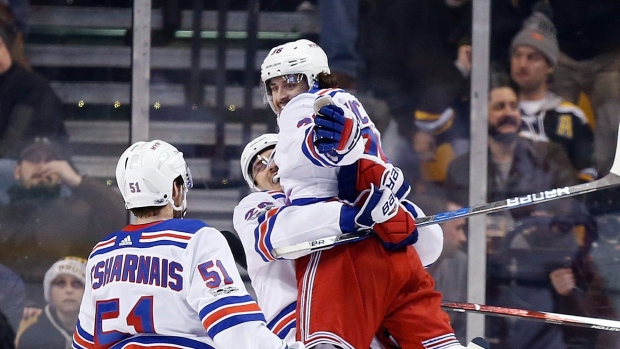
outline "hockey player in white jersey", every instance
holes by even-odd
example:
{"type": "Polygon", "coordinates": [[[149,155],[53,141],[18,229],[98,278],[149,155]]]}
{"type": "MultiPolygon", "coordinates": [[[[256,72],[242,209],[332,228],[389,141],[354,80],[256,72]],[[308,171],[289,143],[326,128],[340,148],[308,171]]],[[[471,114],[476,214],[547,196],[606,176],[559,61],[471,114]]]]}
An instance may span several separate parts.
{"type": "MultiPolygon", "coordinates": [[[[288,206],[277,176],[277,165],[272,161],[273,149],[277,143],[277,134],[264,134],[248,143],[242,153],[240,163],[243,176],[252,192],[235,207],[233,218],[234,226],[243,244],[247,262],[247,268],[259,305],[265,314],[269,328],[289,343],[295,339],[295,313],[297,301],[297,285],[294,262],[290,260],[276,260],[271,252],[274,248],[290,245],[311,239],[316,239],[356,231],[355,218],[361,209],[336,200],[324,201],[304,206],[288,206]]],[[[443,234],[438,224],[421,228],[420,238],[415,245],[424,264],[429,265],[436,261],[442,249],[443,234]]],[[[370,348],[383,348],[378,341],[390,341],[382,335],[386,332],[379,330],[370,348]]],[[[301,254],[289,258],[302,257],[301,254]]]]}
{"type": "Polygon", "coordinates": [[[433,282],[411,244],[418,238],[414,217],[418,214],[412,205],[403,199],[409,191],[409,185],[382,152],[379,133],[361,104],[354,96],[336,87],[338,82],[330,74],[327,57],[321,48],[313,42],[304,39],[274,47],[261,64],[261,79],[266,99],[278,117],[279,130],[275,158],[284,192],[291,206],[304,205],[335,197],[352,202],[369,189],[370,202],[383,204],[369,214],[365,205],[355,220],[359,227],[372,227],[381,239],[369,239],[313,253],[296,260],[296,274],[299,291],[297,337],[309,347],[319,344],[331,345],[337,348],[363,348],[368,346],[377,328],[385,327],[402,348],[462,348],[455,337],[447,315],[441,308],[441,295],[433,289],[433,282]],[[355,319],[356,327],[349,326],[351,319],[355,319]]]}
{"type": "Polygon", "coordinates": [[[177,348],[303,348],[303,344],[296,343],[289,346],[267,328],[263,313],[247,292],[239,275],[231,252],[222,233],[198,220],[181,219],[186,211],[186,193],[192,185],[190,173],[182,154],[173,146],[163,141],[135,142],[120,157],[116,171],[117,182],[126,206],[136,217],[136,222],[108,236],[94,247],[88,259],[85,291],[73,340],[73,348],[177,348]]]}

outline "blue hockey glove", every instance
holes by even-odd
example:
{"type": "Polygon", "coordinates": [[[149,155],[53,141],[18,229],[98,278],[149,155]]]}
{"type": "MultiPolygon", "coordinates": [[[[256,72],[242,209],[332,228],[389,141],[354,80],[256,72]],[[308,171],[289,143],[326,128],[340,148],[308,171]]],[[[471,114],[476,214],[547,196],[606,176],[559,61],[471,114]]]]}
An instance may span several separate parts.
{"type": "Polygon", "coordinates": [[[314,141],[317,151],[322,154],[343,155],[349,152],[355,145],[361,136],[361,132],[358,120],[352,113],[347,113],[341,108],[335,105],[330,97],[327,95],[317,98],[314,105],[315,110],[314,125],[315,139],[314,141]]]}

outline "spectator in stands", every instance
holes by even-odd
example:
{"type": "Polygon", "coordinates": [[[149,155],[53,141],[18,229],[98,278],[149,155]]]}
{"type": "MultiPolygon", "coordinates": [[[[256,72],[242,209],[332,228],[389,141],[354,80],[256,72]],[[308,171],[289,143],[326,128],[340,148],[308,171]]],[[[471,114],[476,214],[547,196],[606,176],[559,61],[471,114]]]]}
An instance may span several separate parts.
{"type": "Polygon", "coordinates": [[[359,0],[318,0],[318,17],[321,29],[320,34],[320,45],[324,50],[327,55],[330,62],[331,74],[337,78],[340,87],[347,90],[355,90],[358,70],[361,59],[357,47],[359,14],[359,0]]]}
{"type": "Polygon", "coordinates": [[[29,29],[30,4],[30,0],[2,0],[0,3],[4,5],[7,4],[11,10],[14,15],[15,21],[14,19],[16,29],[21,33],[27,33],[29,29]]]}
{"type": "Polygon", "coordinates": [[[24,349],[61,349],[70,348],[72,344],[72,338],[77,322],[80,306],[85,287],[85,280],[86,260],[82,258],[69,256],[62,259],[53,264],[50,269],[46,272],[44,282],[44,296],[47,303],[43,311],[28,327],[20,329],[17,339],[17,348],[24,349]]]}
{"type": "Polygon", "coordinates": [[[467,152],[469,148],[470,128],[470,102],[469,95],[470,91],[471,55],[472,46],[469,38],[463,38],[458,48],[457,58],[452,65],[441,70],[435,81],[422,92],[420,102],[414,114],[416,130],[413,136],[413,149],[420,158],[421,178],[425,183],[419,190],[429,191],[431,183],[441,186],[445,180],[448,165],[452,159],[467,152]]]}
{"type": "MultiPolygon", "coordinates": [[[[25,290],[23,281],[15,272],[0,263],[0,313],[5,317],[7,328],[0,331],[3,333],[12,333],[13,337],[17,333],[21,318],[23,313],[25,296],[24,293],[25,290]]],[[[2,340],[0,337],[0,348],[4,348],[2,345],[2,340]]]]}
{"type": "MultiPolygon", "coordinates": [[[[507,76],[498,74],[491,77],[488,107],[489,138],[488,143],[488,169],[487,202],[496,201],[560,187],[576,184],[577,178],[564,150],[553,142],[537,142],[518,136],[521,125],[521,115],[518,108],[519,102],[517,90],[511,84],[507,76]]],[[[469,152],[454,159],[449,165],[445,185],[450,200],[463,206],[468,206],[469,180],[469,152]]],[[[512,218],[531,215],[532,211],[554,211],[558,209],[569,209],[568,205],[562,205],[563,199],[553,202],[516,209],[501,214],[505,219],[505,227],[510,227],[512,218]]]]}
{"type": "MultiPolygon", "coordinates": [[[[440,292],[444,301],[453,302],[467,302],[467,255],[463,249],[467,241],[466,227],[467,221],[465,218],[457,218],[440,224],[443,231],[443,248],[439,259],[428,268],[428,271],[434,279],[436,290],[440,292]]],[[[414,196],[414,199],[427,214],[433,214],[460,209],[462,206],[435,195],[427,195],[423,194],[414,196]]],[[[462,313],[449,312],[451,323],[457,338],[460,342],[466,342],[466,316],[462,313]]]]}
{"type": "Polygon", "coordinates": [[[612,163],[620,119],[620,26],[617,21],[620,14],[620,2],[604,0],[567,0],[549,2],[553,12],[553,20],[557,28],[559,45],[561,52],[553,76],[552,90],[570,102],[577,104],[582,92],[589,97],[596,122],[594,137],[594,152],[598,173],[607,173],[612,163]]]}
{"type": "Polygon", "coordinates": [[[62,102],[54,92],[48,82],[39,74],[28,70],[18,63],[16,45],[19,35],[16,30],[12,15],[9,8],[5,5],[0,4],[0,116],[0,158],[7,157],[16,157],[19,150],[33,138],[44,136],[57,141],[66,141],[68,137],[63,120],[64,113],[62,107],[62,102]]]}
{"type": "MultiPolygon", "coordinates": [[[[32,71],[32,68],[26,56],[25,42],[25,31],[16,12],[15,4],[8,4],[11,6],[6,6],[6,0],[4,3],[0,0],[0,27],[7,27],[7,29],[12,35],[7,41],[11,43],[9,47],[13,61],[28,71],[32,71]]],[[[19,6],[19,11],[24,11],[23,6],[19,6]]]]}
{"type": "MultiPolygon", "coordinates": [[[[320,24],[320,45],[324,50],[330,62],[330,74],[337,79],[338,86],[356,95],[372,118],[379,132],[384,132],[393,117],[389,106],[384,99],[376,96],[372,89],[366,88],[357,92],[357,77],[364,64],[359,47],[358,39],[361,5],[359,0],[320,0],[317,7],[320,24]]],[[[304,0],[303,4],[308,2],[304,0]]]]}
{"type": "Polygon", "coordinates": [[[593,132],[582,110],[575,105],[564,100],[549,90],[549,78],[553,73],[559,58],[559,49],[554,25],[548,17],[542,12],[536,12],[524,21],[524,27],[513,39],[511,46],[510,65],[511,77],[519,85],[520,91],[519,97],[523,123],[523,129],[520,135],[536,141],[553,141],[563,146],[579,176],[582,181],[591,181],[598,177],[594,164],[593,132]]]}
{"type": "Polygon", "coordinates": [[[420,161],[413,149],[413,136],[416,129],[414,122],[414,112],[422,101],[421,94],[437,81],[437,76],[445,69],[452,69],[456,54],[459,40],[465,36],[461,24],[471,21],[471,3],[465,0],[460,4],[448,4],[444,1],[428,0],[413,1],[405,0],[386,1],[374,1],[362,2],[360,22],[359,45],[364,62],[363,79],[357,79],[357,87],[361,92],[371,91],[375,97],[385,100],[389,106],[393,121],[382,135],[382,142],[385,152],[392,155],[391,160],[402,169],[406,178],[415,179],[420,178],[420,161]],[[401,44],[398,45],[389,44],[395,40],[401,44]]]}
{"type": "Polygon", "coordinates": [[[43,276],[50,264],[66,255],[87,256],[97,241],[110,231],[122,226],[126,223],[127,217],[120,197],[116,191],[93,178],[80,175],[71,165],[70,158],[64,147],[45,139],[38,139],[22,151],[13,173],[18,183],[9,189],[10,203],[0,206],[0,243],[2,250],[0,261],[18,273],[26,281],[27,306],[43,307],[40,289],[43,276]],[[62,187],[67,187],[70,193],[62,194],[62,187]]]}
{"type": "MultiPolygon", "coordinates": [[[[587,215],[573,213],[572,215],[555,217],[543,216],[530,217],[520,222],[506,237],[501,250],[496,259],[503,262],[502,273],[489,275],[491,288],[489,303],[495,305],[599,318],[616,318],[611,302],[605,293],[603,283],[594,266],[590,252],[591,246],[596,237],[596,226],[592,218],[587,215]]],[[[619,345],[617,333],[569,326],[559,327],[545,323],[522,320],[503,322],[504,335],[501,343],[502,347],[536,349],[560,348],[583,349],[605,348],[614,349],[619,345]]]]}
{"type": "MultiPolygon", "coordinates": [[[[606,292],[611,300],[614,309],[617,316],[616,319],[620,320],[620,273],[617,272],[620,265],[620,190],[617,186],[608,189],[597,191],[587,195],[587,202],[588,212],[595,216],[597,223],[597,228],[598,238],[592,245],[592,257],[597,270],[602,278],[604,283],[606,292]]],[[[620,337],[617,342],[620,344],[620,337]]]]}

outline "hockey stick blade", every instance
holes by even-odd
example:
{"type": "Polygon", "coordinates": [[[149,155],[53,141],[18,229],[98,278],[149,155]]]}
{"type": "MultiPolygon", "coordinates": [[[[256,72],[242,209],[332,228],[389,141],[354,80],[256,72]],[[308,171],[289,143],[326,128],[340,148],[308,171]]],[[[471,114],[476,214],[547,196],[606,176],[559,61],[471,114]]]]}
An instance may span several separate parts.
{"type": "Polygon", "coordinates": [[[620,332],[620,321],[569,315],[554,313],[502,307],[485,305],[470,303],[443,302],[441,307],[446,310],[456,312],[471,312],[494,316],[521,318],[561,325],[565,325],[616,332],[620,332]]]}
{"type": "MultiPolygon", "coordinates": [[[[620,133],[619,135],[614,160],[610,172],[604,177],[595,181],[567,187],[558,188],[499,201],[474,206],[417,218],[416,223],[417,227],[440,223],[457,218],[464,218],[480,214],[487,214],[531,205],[588,193],[620,185],[620,133]]],[[[330,248],[345,243],[358,241],[375,236],[372,230],[362,230],[354,233],[349,233],[301,243],[289,246],[275,248],[272,252],[276,258],[282,258],[295,253],[316,251],[330,248]]]]}

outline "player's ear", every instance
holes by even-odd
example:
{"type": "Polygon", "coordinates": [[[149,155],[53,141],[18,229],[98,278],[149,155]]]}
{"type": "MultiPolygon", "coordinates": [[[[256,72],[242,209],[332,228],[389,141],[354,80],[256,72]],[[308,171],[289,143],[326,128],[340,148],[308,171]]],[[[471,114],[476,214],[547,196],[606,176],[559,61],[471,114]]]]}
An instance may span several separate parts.
{"type": "Polygon", "coordinates": [[[172,185],[173,185],[172,196],[172,200],[173,198],[174,202],[177,202],[177,199],[180,198],[181,194],[181,187],[178,183],[177,185],[177,181],[174,181],[172,185]]]}

